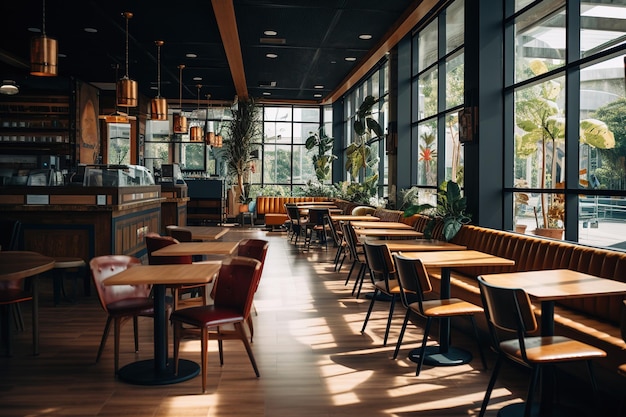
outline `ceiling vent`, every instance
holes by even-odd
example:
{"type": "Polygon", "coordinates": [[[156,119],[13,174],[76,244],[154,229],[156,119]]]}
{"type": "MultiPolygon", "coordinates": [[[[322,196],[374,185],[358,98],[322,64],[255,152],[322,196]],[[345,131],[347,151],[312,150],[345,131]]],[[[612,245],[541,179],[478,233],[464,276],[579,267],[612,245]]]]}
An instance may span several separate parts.
{"type": "Polygon", "coordinates": [[[275,82],[277,81],[259,81],[259,87],[275,87],[277,83],[275,82]]]}
{"type": "Polygon", "coordinates": [[[260,39],[260,43],[263,44],[282,45],[286,44],[286,40],[287,39],[283,38],[263,37],[261,38],[260,39]]]}

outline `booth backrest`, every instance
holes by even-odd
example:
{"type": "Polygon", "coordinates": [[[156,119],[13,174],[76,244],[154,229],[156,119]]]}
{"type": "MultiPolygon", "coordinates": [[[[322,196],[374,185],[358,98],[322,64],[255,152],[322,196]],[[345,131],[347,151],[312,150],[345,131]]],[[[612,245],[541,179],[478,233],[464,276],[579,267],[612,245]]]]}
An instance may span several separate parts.
{"type": "Polygon", "coordinates": [[[256,203],[256,215],[264,215],[269,213],[282,214],[286,214],[286,210],[284,208],[284,203],[300,203],[322,201],[327,201],[330,199],[326,197],[299,197],[277,196],[257,196],[256,203]]]}

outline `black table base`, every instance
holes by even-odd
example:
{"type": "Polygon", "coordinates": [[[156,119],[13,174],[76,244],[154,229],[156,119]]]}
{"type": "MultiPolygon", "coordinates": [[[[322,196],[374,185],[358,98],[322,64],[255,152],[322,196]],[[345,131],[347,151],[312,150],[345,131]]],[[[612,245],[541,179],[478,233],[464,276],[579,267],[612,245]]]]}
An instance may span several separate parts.
{"type": "MultiPolygon", "coordinates": [[[[465,350],[452,347],[448,348],[448,351],[444,353],[440,353],[440,346],[426,346],[426,355],[424,359],[424,364],[431,366],[455,366],[469,363],[472,359],[472,354],[465,350]]],[[[409,356],[408,356],[411,361],[417,363],[419,362],[422,349],[418,348],[410,351],[409,356]]]]}
{"type": "Polygon", "coordinates": [[[200,366],[196,363],[192,361],[181,359],[179,361],[179,367],[178,374],[174,375],[174,367],[173,363],[166,366],[165,370],[159,372],[155,368],[155,364],[153,359],[148,359],[129,364],[119,369],[118,374],[119,379],[128,383],[139,385],[165,385],[179,383],[193,378],[200,374],[200,366]]]}
{"type": "MultiPolygon", "coordinates": [[[[545,416],[554,417],[579,417],[590,416],[583,410],[572,407],[568,407],[560,404],[553,404],[551,410],[541,413],[539,404],[533,404],[530,415],[533,417],[541,417],[545,416]]],[[[516,403],[504,407],[499,410],[496,417],[524,417],[525,403],[516,403]]]]}

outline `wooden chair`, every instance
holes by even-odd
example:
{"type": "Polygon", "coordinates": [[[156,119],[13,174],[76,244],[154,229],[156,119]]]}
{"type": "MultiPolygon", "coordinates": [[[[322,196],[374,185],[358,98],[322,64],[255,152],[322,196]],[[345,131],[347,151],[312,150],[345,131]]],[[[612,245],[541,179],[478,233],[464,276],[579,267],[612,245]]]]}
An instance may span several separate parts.
{"type": "MultiPolygon", "coordinates": [[[[170,236],[161,236],[156,233],[148,233],[144,238],[147,250],[149,265],[155,265],[178,264],[189,264],[193,263],[193,258],[191,255],[177,256],[154,256],[152,252],[167,246],[180,243],[178,240],[170,236]]],[[[180,284],[168,286],[172,292],[174,306],[174,310],[178,309],[182,306],[181,302],[181,296],[185,293],[191,293],[193,297],[199,293],[202,298],[202,304],[207,305],[207,293],[205,284],[180,284]]]]}
{"type": "Polygon", "coordinates": [[[428,337],[433,319],[449,318],[462,316],[466,316],[471,320],[475,337],[478,343],[478,348],[484,369],[488,368],[481,346],[478,332],[474,317],[475,314],[482,314],[483,310],[481,307],[457,298],[441,299],[426,299],[425,295],[432,292],[433,288],[426,269],[420,259],[407,258],[398,254],[394,254],[395,264],[398,271],[398,278],[401,289],[401,300],[407,310],[393,357],[395,359],[398,354],[410,315],[414,313],[426,319],[420,356],[415,375],[419,376],[424,361],[428,337]]]}
{"type": "Polygon", "coordinates": [[[531,369],[531,378],[524,410],[524,417],[530,417],[536,385],[544,366],[570,362],[582,361],[586,362],[591,381],[594,397],[597,389],[592,367],[592,359],[605,357],[606,353],[602,350],[590,345],[562,336],[531,337],[527,335],[537,332],[538,326],[531,302],[528,295],[523,289],[499,287],[489,283],[479,276],[478,281],[482,300],[488,321],[493,347],[499,355],[488,385],[481,408],[479,416],[484,416],[502,361],[506,359],[531,369]],[[515,338],[508,340],[500,340],[499,331],[514,334],[515,338]]]}
{"type": "Polygon", "coordinates": [[[358,240],[358,238],[351,224],[347,222],[342,222],[343,235],[347,245],[352,261],[353,261],[345,282],[344,285],[347,285],[356,266],[358,265],[359,267],[352,291],[353,296],[358,287],[356,298],[359,297],[366,270],[367,265],[364,257],[363,246],[358,240]]]}
{"type": "Polygon", "coordinates": [[[120,330],[123,323],[127,320],[132,318],[134,327],[134,333],[135,351],[138,352],[138,339],[137,320],[138,316],[144,316],[153,317],[154,310],[149,285],[139,285],[135,286],[125,285],[105,286],[102,281],[130,267],[140,264],[140,260],[134,257],[124,255],[97,256],[89,262],[92,277],[102,308],[108,315],[95,362],[100,359],[107,340],[111,324],[114,323],[114,368],[116,375],[119,368],[119,354],[120,330]]]}
{"type": "MultiPolygon", "coordinates": [[[[18,280],[0,281],[0,316],[3,320],[0,324],[2,331],[0,334],[5,341],[5,346],[6,356],[12,356],[12,346],[11,319],[13,318],[17,327],[21,329],[23,326],[19,304],[28,301],[32,301],[33,297],[31,292],[24,289],[24,280],[20,279],[18,280]]],[[[33,327],[33,332],[36,330],[33,327]]]]}
{"type": "Polygon", "coordinates": [[[396,271],[391,254],[387,246],[383,244],[378,245],[365,242],[363,244],[366,263],[370,273],[371,280],[375,290],[370,303],[361,331],[364,332],[375,303],[378,298],[382,294],[389,297],[389,311],[383,345],[386,346],[396,301],[400,293],[400,287],[398,283],[396,271]]]}
{"type": "Polygon", "coordinates": [[[328,208],[311,208],[309,211],[309,220],[305,226],[305,246],[308,251],[309,249],[315,233],[320,244],[327,248],[327,232],[328,228],[326,220],[330,215],[330,212],[328,208]]]}
{"type": "Polygon", "coordinates": [[[254,294],[259,282],[261,269],[261,262],[250,258],[236,256],[226,260],[222,265],[216,283],[216,292],[214,304],[206,306],[192,307],[174,311],[170,317],[174,327],[174,356],[175,372],[177,372],[181,340],[190,335],[197,336],[197,330],[200,329],[201,352],[202,392],[206,392],[206,386],[208,361],[207,348],[209,338],[218,340],[220,362],[223,366],[223,340],[232,339],[241,340],[245,347],[256,375],[260,376],[252,350],[243,324],[247,322],[252,306],[254,294]],[[223,330],[223,326],[234,325],[235,331],[223,330]],[[215,332],[208,332],[213,328],[215,332]]]}
{"type": "Polygon", "coordinates": [[[334,259],[334,271],[339,272],[347,256],[349,251],[341,229],[341,224],[333,222],[333,221],[329,215],[326,219],[328,229],[331,233],[331,237],[333,238],[334,244],[337,249],[334,259]]]}

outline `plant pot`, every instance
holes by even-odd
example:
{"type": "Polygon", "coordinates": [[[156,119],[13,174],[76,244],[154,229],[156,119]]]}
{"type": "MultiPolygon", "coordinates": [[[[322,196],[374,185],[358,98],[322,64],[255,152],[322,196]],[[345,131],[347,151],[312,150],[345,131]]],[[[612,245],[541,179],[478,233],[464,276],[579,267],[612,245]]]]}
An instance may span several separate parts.
{"type": "Polygon", "coordinates": [[[239,209],[239,213],[247,213],[249,210],[249,205],[247,204],[239,204],[238,211],[239,209]]]}
{"type": "Polygon", "coordinates": [[[545,237],[556,239],[560,239],[559,240],[563,239],[563,234],[564,230],[563,229],[553,228],[536,228],[533,232],[535,235],[545,237]]]}
{"type": "Polygon", "coordinates": [[[515,227],[515,232],[523,234],[526,232],[527,225],[523,224],[516,224],[515,227]]]}

